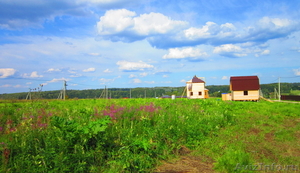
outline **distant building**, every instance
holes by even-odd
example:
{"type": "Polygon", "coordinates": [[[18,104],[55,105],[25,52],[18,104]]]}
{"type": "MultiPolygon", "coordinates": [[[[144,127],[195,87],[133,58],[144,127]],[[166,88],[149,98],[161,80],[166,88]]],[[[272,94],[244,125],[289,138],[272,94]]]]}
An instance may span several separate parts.
{"type": "Polygon", "coordinates": [[[243,101],[255,101],[259,100],[259,88],[260,90],[259,78],[256,76],[236,76],[230,78],[230,87],[231,93],[229,94],[222,94],[222,99],[224,100],[243,101]]]}
{"type": "Polygon", "coordinates": [[[187,98],[194,99],[200,99],[209,98],[208,89],[205,88],[205,81],[199,78],[195,75],[192,79],[186,82],[187,96],[187,98]]]}

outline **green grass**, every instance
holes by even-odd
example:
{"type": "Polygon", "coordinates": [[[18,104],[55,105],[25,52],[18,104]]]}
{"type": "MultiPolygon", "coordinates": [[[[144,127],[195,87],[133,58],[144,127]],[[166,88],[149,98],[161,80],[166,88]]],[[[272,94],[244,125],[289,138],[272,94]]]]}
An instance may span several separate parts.
{"type": "Polygon", "coordinates": [[[299,152],[300,148],[300,127],[299,104],[260,102],[224,102],[219,99],[193,100],[183,99],[114,99],[106,100],[90,99],[88,100],[69,100],[63,101],[55,100],[49,101],[45,100],[29,102],[6,101],[0,102],[0,136],[1,172],[151,172],[164,160],[168,160],[177,156],[180,148],[184,146],[194,151],[192,154],[206,156],[214,160],[214,171],[224,172],[243,171],[242,169],[235,170],[237,165],[252,165],[260,163],[269,164],[275,163],[283,165],[300,164],[299,152]]]}

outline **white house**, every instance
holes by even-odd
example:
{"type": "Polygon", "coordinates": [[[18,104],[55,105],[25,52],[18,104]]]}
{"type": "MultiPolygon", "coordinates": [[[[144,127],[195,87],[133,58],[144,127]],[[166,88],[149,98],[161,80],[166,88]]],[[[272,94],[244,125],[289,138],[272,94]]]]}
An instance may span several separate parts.
{"type": "Polygon", "coordinates": [[[187,98],[194,99],[200,99],[209,98],[208,91],[209,90],[205,88],[205,81],[199,78],[195,75],[192,79],[186,82],[187,96],[187,98]]]}

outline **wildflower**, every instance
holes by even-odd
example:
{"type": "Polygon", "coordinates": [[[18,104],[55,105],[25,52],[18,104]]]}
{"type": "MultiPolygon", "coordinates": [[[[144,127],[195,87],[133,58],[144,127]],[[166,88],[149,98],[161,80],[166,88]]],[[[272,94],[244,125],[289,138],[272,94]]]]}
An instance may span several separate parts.
{"type": "Polygon", "coordinates": [[[3,127],[0,127],[0,131],[3,131],[3,127]]]}

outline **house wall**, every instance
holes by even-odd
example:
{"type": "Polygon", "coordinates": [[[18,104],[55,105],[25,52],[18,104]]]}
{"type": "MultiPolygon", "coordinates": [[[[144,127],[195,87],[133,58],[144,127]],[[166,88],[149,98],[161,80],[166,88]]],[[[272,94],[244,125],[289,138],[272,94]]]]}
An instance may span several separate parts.
{"type": "MultiPolygon", "coordinates": [[[[187,93],[187,98],[195,99],[200,98],[205,98],[205,88],[204,83],[194,83],[192,84],[192,88],[190,91],[188,88],[187,93]],[[199,95],[199,92],[203,93],[201,94],[203,95],[199,95]],[[193,95],[191,95],[191,92],[193,92],[193,95]]],[[[189,84],[188,82],[187,85],[189,84]]]]}
{"type": "Polygon", "coordinates": [[[244,91],[232,91],[232,100],[258,100],[259,98],[259,90],[248,90],[248,95],[244,95],[244,91]]]}

